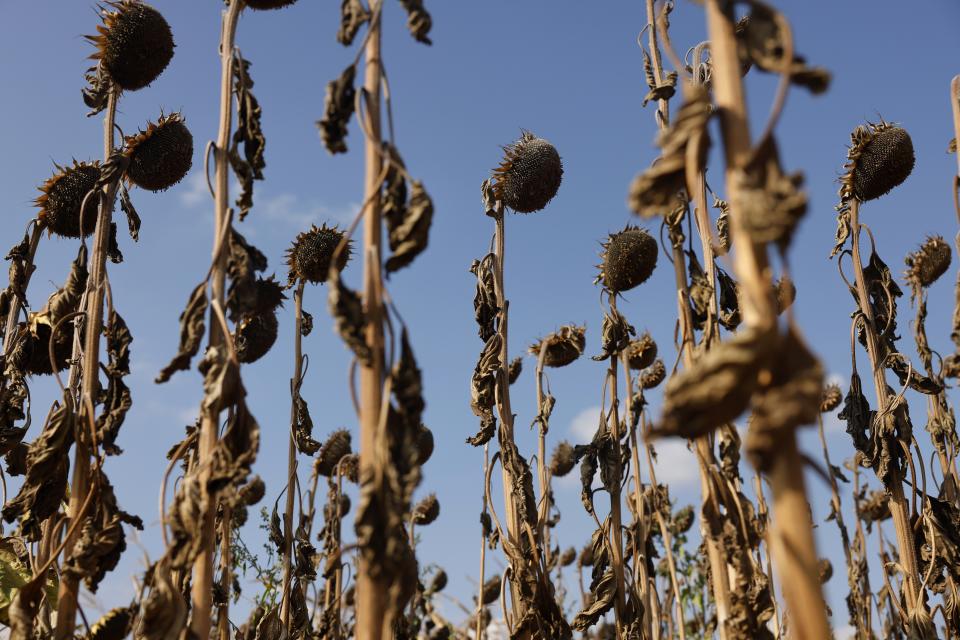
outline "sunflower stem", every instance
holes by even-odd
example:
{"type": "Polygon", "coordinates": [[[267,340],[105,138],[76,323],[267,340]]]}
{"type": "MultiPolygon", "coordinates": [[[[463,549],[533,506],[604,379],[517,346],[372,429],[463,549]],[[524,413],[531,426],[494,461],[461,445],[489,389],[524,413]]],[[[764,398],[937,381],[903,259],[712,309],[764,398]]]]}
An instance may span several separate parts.
{"type": "MultiPolygon", "coordinates": [[[[8,352],[15,333],[20,313],[24,308],[25,301],[18,293],[10,302],[10,309],[7,316],[3,342],[3,352],[5,356],[8,352]]],[[[20,290],[25,293],[27,289],[34,270],[34,261],[39,242],[42,236],[43,228],[38,223],[34,221],[30,236],[26,268],[24,269],[22,286],[20,290]]]]}

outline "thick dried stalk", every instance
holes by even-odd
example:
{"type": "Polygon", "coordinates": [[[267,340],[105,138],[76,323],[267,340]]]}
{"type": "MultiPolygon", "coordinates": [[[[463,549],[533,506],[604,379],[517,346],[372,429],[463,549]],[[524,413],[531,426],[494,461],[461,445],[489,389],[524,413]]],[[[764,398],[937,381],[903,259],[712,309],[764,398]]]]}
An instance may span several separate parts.
{"type": "Polygon", "coordinates": [[[281,610],[281,618],[285,630],[289,635],[290,613],[290,589],[292,557],[294,496],[297,489],[297,451],[294,433],[297,419],[297,400],[302,382],[303,357],[302,352],[302,302],[305,283],[301,278],[294,293],[295,316],[294,355],[295,364],[293,377],[291,381],[291,415],[288,456],[287,491],[284,518],[283,576],[281,610]]]}
{"type": "MultiPolygon", "coordinates": [[[[960,75],[956,75],[951,82],[951,93],[950,97],[954,128],[955,140],[958,147],[956,154],[958,168],[954,186],[955,195],[960,189],[960,75]]],[[[960,205],[957,208],[958,221],[960,221],[960,205]]]]}
{"type": "MultiPolygon", "coordinates": [[[[360,480],[373,477],[376,457],[378,425],[380,418],[384,376],[383,296],[381,249],[382,240],[381,201],[379,195],[382,164],[381,153],[381,116],[380,112],[382,71],[380,54],[381,40],[380,20],[375,18],[370,23],[365,54],[365,78],[364,87],[366,107],[365,174],[364,201],[368,203],[364,216],[363,262],[364,266],[364,307],[367,320],[365,338],[372,355],[370,364],[360,366],[360,423],[361,435],[360,458],[360,480]]],[[[358,640],[378,640],[391,637],[392,620],[389,614],[389,600],[387,582],[372,576],[368,562],[361,552],[357,580],[357,615],[356,636],[358,640]]],[[[379,9],[372,1],[371,12],[376,16],[379,9]]]]}
{"type": "MultiPolygon", "coordinates": [[[[95,418],[86,414],[96,406],[99,389],[99,357],[102,332],[103,304],[106,284],[105,271],[116,185],[105,186],[99,195],[100,200],[92,253],[89,260],[89,276],[84,298],[86,312],[82,360],[83,367],[80,394],[80,417],[78,425],[95,418]]],[[[55,635],[56,640],[63,640],[73,636],[78,605],[79,583],[78,575],[66,573],[62,576],[59,588],[57,624],[55,635]]],[[[94,453],[88,450],[83,438],[77,437],[75,441],[75,458],[69,505],[67,513],[70,523],[76,519],[89,489],[90,455],[94,453]]],[[[104,160],[108,160],[113,152],[116,112],[120,89],[113,87],[109,93],[104,123],[104,160]]],[[[65,542],[64,557],[68,557],[75,543],[71,535],[65,542]]],[[[76,381],[77,367],[71,369],[71,380],[76,381]]]]}
{"type": "Polygon", "coordinates": [[[228,507],[224,507],[221,523],[221,536],[222,544],[221,548],[220,565],[221,574],[220,587],[221,593],[226,595],[223,603],[219,606],[217,619],[219,640],[231,640],[231,625],[229,617],[230,603],[230,592],[232,588],[233,562],[231,541],[232,535],[232,524],[233,510],[228,507]]]}
{"type": "MultiPolygon", "coordinates": [[[[214,575],[215,517],[217,507],[207,489],[207,480],[210,474],[212,456],[219,437],[219,410],[201,408],[201,427],[198,442],[198,467],[206,510],[201,533],[202,549],[194,562],[192,584],[192,613],[190,623],[191,632],[201,639],[209,637],[211,622],[212,588],[214,575]]],[[[229,224],[229,165],[228,153],[232,123],[232,109],[234,46],[237,23],[244,4],[242,0],[235,0],[224,13],[220,41],[221,77],[218,137],[214,151],[215,165],[215,227],[213,247],[217,251],[218,240],[225,237],[224,226],[229,224]]],[[[219,251],[215,254],[211,273],[212,289],[212,305],[223,307],[225,296],[226,251],[219,251]]],[[[231,338],[224,335],[215,314],[215,309],[210,310],[208,345],[212,348],[218,347],[231,338]]]]}
{"type": "MultiPolygon", "coordinates": [[[[885,485],[890,498],[888,502],[896,534],[901,567],[904,575],[904,593],[908,615],[912,615],[917,608],[926,609],[920,598],[920,581],[913,532],[910,522],[910,513],[903,490],[903,470],[892,464],[889,478],[885,485]]],[[[853,199],[850,208],[851,242],[854,273],[860,310],[864,318],[864,330],[878,404],[877,413],[881,415],[889,411],[894,400],[885,378],[885,371],[877,342],[876,324],[863,273],[860,248],[859,200],[853,199]]]]}
{"type": "MultiPolygon", "coordinates": [[[[736,205],[739,201],[738,182],[734,174],[747,163],[751,150],[746,107],[732,13],[732,5],[715,0],[708,0],[706,4],[707,21],[713,67],[713,86],[719,113],[725,153],[727,194],[731,204],[731,236],[734,247],[734,268],[741,287],[740,307],[746,326],[765,331],[776,330],[776,310],[772,295],[772,286],[765,246],[754,243],[742,225],[736,205]]],[[[817,569],[818,559],[813,538],[812,526],[804,483],[802,460],[797,449],[795,433],[782,436],[769,476],[773,497],[774,520],[771,534],[774,557],[783,578],[781,582],[797,639],[819,640],[831,636],[817,569]]]]}
{"type": "MultiPolygon", "coordinates": [[[[482,528],[481,535],[480,566],[476,614],[475,635],[475,640],[483,640],[483,635],[482,614],[484,606],[483,601],[483,596],[485,580],[485,555],[487,543],[486,533],[482,528]]],[[[488,478],[489,456],[489,443],[484,444],[484,479],[488,478]]],[[[482,514],[487,514],[486,492],[484,492],[483,501],[483,509],[482,514]]]]}
{"type": "MultiPolygon", "coordinates": [[[[546,454],[545,433],[546,425],[542,421],[538,425],[538,454],[537,459],[538,481],[541,499],[543,505],[538,512],[538,532],[543,543],[544,551],[544,563],[546,567],[550,565],[551,546],[549,540],[549,528],[546,523],[549,518],[551,499],[549,484],[546,468],[546,454]]],[[[545,403],[545,398],[543,392],[543,368],[548,344],[545,339],[541,345],[537,361],[535,376],[538,413],[542,418],[542,413],[545,403]]]]}
{"type": "MultiPolygon", "coordinates": [[[[618,632],[622,633],[626,623],[624,563],[622,532],[622,505],[620,483],[610,489],[610,513],[612,540],[612,563],[617,586],[617,592],[615,602],[615,616],[618,632]]],[[[607,375],[611,392],[611,407],[607,423],[614,445],[615,464],[619,467],[621,459],[620,423],[618,412],[618,379],[617,354],[610,356],[607,375]]],[[[613,313],[617,313],[616,294],[610,292],[609,299],[610,308],[613,313]]],[[[619,471],[616,475],[619,478],[623,471],[619,471]]]]}

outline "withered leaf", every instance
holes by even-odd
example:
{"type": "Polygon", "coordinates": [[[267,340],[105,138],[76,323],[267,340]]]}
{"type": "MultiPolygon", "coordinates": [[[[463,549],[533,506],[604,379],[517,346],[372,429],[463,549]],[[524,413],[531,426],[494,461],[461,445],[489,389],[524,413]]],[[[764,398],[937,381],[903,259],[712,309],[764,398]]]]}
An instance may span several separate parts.
{"type": "Polygon", "coordinates": [[[789,37],[790,27],[785,17],[772,7],[760,2],[752,2],[749,20],[743,21],[743,27],[738,32],[738,38],[749,59],[760,70],[773,73],[789,73],[791,82],[807,89],[815,95],[826,91],[830,82],[830,73],[824,69],[807,66],[803,57],[795,54],[788,61],[784,44],[785,38],[789,37]]]}
{"type": "Polygon", "coordinates": [[[408,265],[421,253],[426,249],[434,211],[432,201],[421,182],[415,180],[411,184],[410,202],[405,209],[403,218],[387,217],[386,221],[389,234],[389,243],[392,253],[385,263],[385,269],[388,274],[396,271],[408,265]]]}
{"type": "Polygon", "coordinates": [[[338,270],[332,268],[328,279],[328,307],[335,320],[336,327],[340,336],[362,364],[367,365],[371,362],[372,354],[366,340],[364,332],[367,321],[362,302],[358,294],[344,284],[338,270]]]}
{"type": "Polygon", "coordinates": [[[294,392],[294,410],[295,418],[294,429],[295,441],[298,451],[305,455],[312,456],[320,449],[320,443],[312,438],[313,423],[309,411],[307,403],[300,394],[299,389],[294,392]]]}
{"type": "Polygon", "coordinates": [[[356,70],[355,65],[349,65],[337,79],[328,83],[326,90],[324,113],[323,118],[316,123],[320,131],[321,138],[327,150],[332,154],[347,152],[347,146],[345,140],[348,132],[347,125],[355,110],[355,90],[354,85],[356,70]]]}
{"type": "Polygon", "coordinates": [[[341,5],[341,21],[336,37],[338,42],[345,46],[349,46],[353,41],[362,25],[370,20],[371,16],[369,12],[360,0],[342,0],[341,5]]]}
{"type": "Polygon", "coordinates": [[[643,217],[661,215],[674,209],[677,194],[686,188],[686,167],[689,144],[696,144],[697,166],[704,166],[709,143],[707,124],[711,114],[709,97],[705,89],[698,87],[693,90],[677,113],[669,129],[660,134],[657,141],[661,153],[652,166],[636,177],[630,186],[629,203],[632,210],[643,217]]]}
{"type": "Polygon", "coordinates": [[[102,393],[101,400],[104,410],[96,420],[98,439],[108,455],[117,455],[123,452],[115,443],[127,413],[133,404],[130,390],[123,380],[130,372],[130,348],[133,338],[124,320],[115,310],[111,310],[107,324],[104,329],[107,344],[108,362],[104,369],[108,379],[107,389],[102,393]]]}
{"type": "Polygon", "coordinates": [[[631,337],[636,335],[636,330],[616,308],[611,308],[604,316],[601,329],[601,353],[591,358],[596,361],[601,361],[618,355],[629,346],[631,337]]]}
{"type": "Polygon", "coordinates": [[[149,591],[142,604],[140,616],[135,635],[139,640],[177,640],[187,621],[187,607],[183,597],[171,578],[169,561],[165,558],[148,569],[145,584],[149,591]]]}
{"type": "Polygon", "coordinates": [[[471,392],[471,407],[475,415],[482,416],[489,412],[494,404],[497,374],[500,369],[500,357],[502,338],[499,334],[494,334],[487,340],[479,358],[472,377],[471,392]]]}
{"type": "Polygon", "coordinates": [[[204,398],[201,404],[205,410],[215,413],[219,413],[228,407],[238,404],[246,394],[241,381],[238,363],[227,356],[225,346],[210,346],[198,366],[199,371],[204,375],[204,398]]]}
{"type": "Polygon", "coordinates": [[[750,327],[740,331],[728,341],[721,343],[707,353],[690,368],[679,373],[668,381],[664,394],[663,414],[659,423],[651,430],[658,435],[675,435],[691,438],[704,434],[721,425],[734,420],[747,408],[750,399],[757,387],[759,373],[769,366],[777,341],[777,332],[750,327]]]}
{"type": "Polygon", "coordinates": [[[738,185],[737,199],[730,203],[739,214],[741,223],[756,243],[775,243],[783,251],[789,245],[796,225],[806,212],[808,196],[800,190],[803,182],[802,173],[797,172],[788,176],[783,174],[775,142],[770,135],[761,145],[743,169],[735,171],[735,179],[738,185]]]}
{"type": "Polygon", "coordinates": [[[485,344],[495,332],[495,321],[499,310],[495,293],[494,274],[493,266],[496,259],[495,254],[488,254],[481,261],[473,260],[470,270],[477,278],[476,291],[474,301],[475,320],[479,327],[479,337],[485,344]]]}
{"type": "Polygon", "coordinates": [[[233,62],[234,90],[237,101],[237,125],[234,131],[228,157],[241,185],[241,193],[236,202],[239,212],[239,219],[243,221],[253,205],[253,180],[263,180],[262,171],[265,167],[264,152],[266,141],[261,126],[261,107],[252,92],[254,83],[249,73],[251,63],[237,54],[233,62]],[[240,145],[243,145],[243,156],[240,155],[240,145]]]}
{"type": "Polygon", "coordinates": [[[168,381],[175,372],[188,369],[192,359],[197,353],[204,335],[205,327],[205,314],[209,303],[207,295],[207,283],[203,282],[195,288],[191,294],[186,307],[180,316],[180,341],[178,353],[156,378],[154,382],[161,383],[168,381]]]}
{"type": "Polygon", "coordinates": [[[466,439],[466,442],[474,446],[481,446],[488,443],[492,439],[496,433],[496,428],[497,424],[496,419],[491,410],[488,409],[481,417],[481,422],[480,429],[477,434],[466,439]]]}
{"type": "Polygon", "coordinates": [[[128,225],[128,230],[131,238],[136,242],[139,237],[139,232],[141,224],[141,220],[134,206],[130,197],[129,192],[125,184],[121,182],[119,189],[119,200],[121,209],[126,216],[128,225]]]}
{"type": "Polygon", "coordinates": [[[610,568],[605,571],[595,589],[591,591],[593,598],[592,603],[579,612],[575,617],[571,625],[575,630],[584,631],[594,624],[606,613],[612,608],[617,590],[614,570],[610,568]]]}
{"type": "Polygon", "coordinates": [[[423,6],[423,0],[400,0],[401,4],[408,14],[408,27],[412,36],[418,41],[431,46],[432,43],[428,36],[432,26],[432,20],[430,15],[423,6]]]}
{"type": "Polygon", "coordinates": [[[301,320],[301,336],[306,337],[312,332],[313,326],[313,315],[305,311],[301,310],[302,319],[301,320]]]}

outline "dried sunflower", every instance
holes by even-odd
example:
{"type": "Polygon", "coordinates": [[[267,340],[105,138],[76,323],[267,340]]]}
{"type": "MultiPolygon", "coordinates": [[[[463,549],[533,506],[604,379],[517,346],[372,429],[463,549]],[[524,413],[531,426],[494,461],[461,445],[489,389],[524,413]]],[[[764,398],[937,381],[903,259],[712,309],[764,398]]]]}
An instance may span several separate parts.
{"type": "Polygon", "coordinates": [[[448,577],[446,572],[442,569],[438,569],[433,578],[428,588],[428,592],[435,593],[442,591],[448,585],[448,577]]]}
{"type": "Polygon", "coordinates": [[[951,248],[940,235],[928,237],[918,250],[908,255],[905,260],[907,268],[905,277],[914,289],[930,286],[946,272],[950,265],[951,259],[951,248]]]}
{"type": "Polygon", "coordinates": [[[52,233],[62,237],[79,238],[81,234],[81,207],[83,206],[83,237],[89,236],[95,229],[98,214],[99,198],[94,194],[87,196],[94,189],[101,176],[100,164],[95,161],[90,163],[73,161],[72,166],[64,167],[56,165],[56,173],[39,187],[42,194],[33,201],[40,209],[38,216],[39,222],[52,233]],[[86,197],[86,205],[82,205],[86,197]]]}
{"type": "Polygon", "coordinates": [[[544,358],[544,365],[548,367],[561,367],[571,364],[581,355],[585,347],[585,327],[579,327],[575,325],[564,325],[556,332],[547,336],[529,347],[527,351],[538,358],[542,347],[546,343],[546,352],[544,358]]]}
{"type": "Polygon", "coordinates": [[[238,360],[242,363],[252,363],[260,359],[270,350],[277,340],[279,324],[275,312],[262,313],[244,316],[237,325],[235,337],[235,343],[238,360]]]}
{"type": "Polygon", "coordinates": [[[568,441],[561,441],[555,448],[551,456],[550,467],[551,474],[556,477],[562,477],[568,474],[572,470],[576,463],[574,448],[568,441]]]}
{"type": "Polygon", "coordinates": [[[520,213],[531,213],[543,209],[556,194],[561,183],[563,172],[562,162],[556,148],[548,141],[538,137],[528,131],[523,131],[520,138],[515,142],[503,147],[505,154],[501,163],[493,172],[493,192],[496,199],[501,201],[508,207],[520,213]]]}
{"type": "Polygon", "coordinates": [[[256,10],[269,10],[278,9],[293,5],[298,0],[246,0],[245,3],[247,7],[256,10]]]}
{"type": "Polygon", "coordinates": [[[181,114],[173,113],[168,116],[161,116],[156,123],[150,123],[145,131],[125,138],[125,154],[129,161],[126,175],[129,182],[147,190],[156,192],[165,190],[181,181],[187,174],[192,166],[193,152],[193,137],[186,125],[181,114]]]}
{"type": "Polygon", "coordinates": [[[830,384],[825,386],[821,397],[820,410],[821,413],[831,412],[837,408],[842,400],[843,396],[840,387],[836,384],[830,384]]]}
{"type": "Polygon", "coordinates": [[[413,520],[415,524],[422,526],[428,525],[432,523],[438,518],[440,511],[440,504],[435,494],[430,494],[418,503],[413,510],[413,520]]]}
{"type": "MultiPolygon", "coordinates": [[[[11,358],[15,367],[33,375],[49,375],[53,373],[50,358],[50,340],[52,336],[52,329],[45,314],[31,313],[29,321],[18,325],[14,344],[19,346],[14,348],[11,358]]],[[[69,368],[68,360],[72,357],[73,324],[65,324],[59,331],[53,348],[57,371],[62,372],[69,368]]]]}
{"type": "Polygon", "coordinates": [[[326,477],[332,476],[338,462],[344,457],[351,453],[351,434],[346,430],[342,429],[333,432],[322,446],[317,456],[316,464],[316,468],[319,474],[326,477]]]}
{"type": "MultiPolygon", "coordinates": [[[[289,269],[288,281],[291,285],[299,279],[303,279],[315,284],[326,282],[328,276],[331,260],[335,251],[344,237],[344,233],[335,226],[329,227],[324,224],[320,227],[313,225],[310,230],[299,234],[287,253],[287,262],[289,269]]],[[[342,271],[349,261],[351,254],[351,241],[347,245],[338,257],[337,266],[338,271],[342,271]]]]}
{"type": "Polygon", "coordinates": [[[665,366],[662,360],[658,359],[640,376],[640,384],[643,389],[647,390],[652,389],[660,385],[665,378],[666,374],[665,366]]]}
{"type": "Polygon", "coordinates": [[[559,562],[562,567],[566,567],[572,565],[576,561],[577,557],[577,550],[573,547],[569,547],[562,553],[560,557],[559,562]]]}
{"type": "Polygon", "coordinates": [[[863,202],[881,197],[905,181],[914,168],[915,159],[912,141],[907,131],[894,124],[882,121],[877,124],[869,123],[865,126],[859,126],[851,133],[851,145],[848,151],[848,161],[844,166],[846,172],[841,178],[840,200],[847,201],[852,196],[863,202]]]}
{"type": "Polygon", "coordinates": [[[613,293],[621,293],[640,285],[648,279],[656,267],[658,254],[657,241],[644,229],[629,225],[620,232],[611,234],[602,245],[603,249],[601,255],[603,262],[599,267],[600,271],[593,283],[602,282],[605,289],[613,293]]]}
{"type": "Polygon", "coordinates": [[[98,48],[91,58],[100,61],[102,67],[118,87],[125,90],[137,90],[149,85],[162,73],[172,58],[175,45],[169,24],[156,9],[138,0],[109,1],[102,13],[103,24],[97,27],[98,35],[86,37],[98,48]]]}
{"type": "Polygon", "coordinates": [[[133,607],[122,607],[111,610],[93,624],[87,637],[91,640],[121,640],[126,637],[129,632],[132,623],[135,610],[133,607]]]}
{"type": "Polygon", "coordinates": [[[500,596],[502,579],[500,575],[496,574],[488,580],[484,582],[482,592],[482,604],[487,605],[491,604],[497,600],[500,596]]]}
{"type": "Polygon", "coordinates": [[[645,332],[640,338],[631,341],[626,350],[627,355],[630,368],[637,371],[645,369],[653,364],[657,355],[657,345],[648,332],[645,332]]]}
{"type": "Polygon", "coordinates": [[[422,466],[429,460],[433,453],[435,444],[433,435],[431,430],[421,423],[417,437],[418,459],[418,465],[422,466]]]}

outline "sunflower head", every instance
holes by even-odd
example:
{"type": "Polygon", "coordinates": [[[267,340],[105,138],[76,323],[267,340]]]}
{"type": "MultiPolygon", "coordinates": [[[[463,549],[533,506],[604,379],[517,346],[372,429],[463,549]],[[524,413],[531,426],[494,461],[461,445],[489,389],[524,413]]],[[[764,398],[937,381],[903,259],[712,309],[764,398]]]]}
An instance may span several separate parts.
{"type": "Polygon", "coordinates": [[[418,460],[418,465],[422,466],[429,460],[433,453],[435,444],[433,435],[431,430],[421,423],[417,436],[418,460]]]}
{"type": "Polygon", "coordinates": [[[565,325],[555,332],[540,340],[528,348],[529,353],[537,357],[545,344],[544,366],[556,368],[568,365],[575,361],[582,353],[585,347],[585,326],[565,325]]]}
{"type": "Polygon", "coordinates": [[[648,332],[644,332],[638,339],[631,341],[627,348],[626,353],[630,368],[639,371],[645,369],[653,364],[657,354],[657,345],[648,332]]]}
{"type": "Polygon", "coordinates": [[[951,249],[941,236],[932,236],[927,238],[918,250],[910,254],[904,259],[907,267],[906,278],[915,289],[930,286],[946,272],[950,265],[951,259],[951,249]]]}
{"type": "Polygon", "coordinates": [[[902,128],[894,124],[882,121],[877,124],[870,123],[858,127],[851,133],[851,145],[848,151],[848,161],[844,166],[846,172],[841,178],[840,200],[846,201],[853,197],[862,202],[871,200],[881,197],[905,181],[912,171],[915,163],[914,149],[909,134],[902,128]]]}
{"type": "Polygon", "coordinates": [[[562,162],[556,148],[548,141],[525,130],[518,140],[504,147],[505,154],[501,163],[493,172],[493,191],[496,198],[515,211],[522,213],[530,213],[542,210],[556,194],[561,183],[563,172],[562,162]]]}
{"type": "Polygon", "coordinates": [[[820,409],[820,413],[825,413],[830,412],[836,409],[842,401],[843,397],[840,387],[836,384],[829,384],[824,387],[821,398],[820,409]]]}
{"type": "Polygon", "coordinates": [[[599,265],[600,271],[595,279],[595,283],[602,283],[604,288],[612,293],[622,293],[640,285],[648,279],[656,267],[658,254],[657,242],[645,229],[628,225],[624,230],[610,235],[602,245],[603,250],[601,254],[603,262],[599,265]]]}
{"type": "MultiPolygon", "coordinates": [[[[326,282],[334,253],[344,237],[344,232],[334,226],[329,228],[325,224],[320,227],[313,225],[310,230],[299,234],[287,252],[287,264],[289,268],[288,282],[292,284],[301,279],[316,284],[326,282]]],[[[338,256],[337,265],[338,271],[343,271],[351,256],[351,241],[338,256]]]]}
{"type": "Polygon", "coordinates": [[[576,561],[577,557],[577,550],[573,547],[569,547],[560,555],[559,562],[562,567],[567,567],[572,565],[576,561]]]}
{"type": "Polygon", "coordinates": [[[431,524],[438,518],[440,511],[440,504],[435,494],[431,493],[417,504],[414,508],[413,513],[413,520],[415,524],[422,526],[431,524]]]}
{"type": "Polygon", "coordinates": [[[156,123],[150,123],[146,130],[125,139],[125,154],[129,160],[126,176],[131,183],[148,190],[156,192],[165,190],[181,181],[187,174],[192,166],[193,150],[193,138],[180,113],[174,113],[167,116],[161,116],[156,123]]]}
{"type": "Polygon", "coordinates": [[[351,453],[351,436],[349,432],[343,428],[332,433],[324,443],[318,453],[315,465],[319,474],[326,477],[331,477],[335,470],[338,462],[343,458],[351,453]]]}
{"type": "Polygon", "coordinates": [[[238,360],[242,363],[252,363],[263,357],[276,342],[278,334],[278,320],[274,311],[266,311],[261,313],[245,315],[238,324],[236,329],[235,342],[238,360]]]}
{"type": "Polygon", "coordinates": [[[140,89],[152,83],[166,68],[173,56],[174,42],[169,24],[156,9],[138,0],[121,0],[108,2],[102,14],[103,24],[97,27],[97,35],[87,37],[98,49],[91,57],[99,61],[115,84],[122,89],[131,91],[140,89]]]}
{"type": "Polygon", "coordinates": [[[561,441],[555,448],[552,454],[550,462],[550,470],[552,475],[558,477],[562,477],[568,474],[572,470],[576,463],[576,458],[573,446],[568,441],[561,441]]]}
{"type": "MultiPolygon", "coordinates": [[[[13,352],[9,355],[11,362],[18,368],[32,375],[49,375],[53,373],[50,357],[50,343],[53,328],[49,323],[49,315],[33,312],[26,323],[20,323],[16,330],[13,352]]],[[[69,368],[69,360],[72,355],[73,333],[73,324],[61,327],[53,348],[53,355],[56,361],[56,371],[61,372],[69,368]]]]}
{"type": "Polygon", "coordinates": [[[496,574],[488,580],[484,582],[482,592],[482,605],[489,605],[496,601],[500,596],[502,580],[500,574],[496,574]]]}
{"type": "Polygon", "coordinates": [[[130,630],[133,621],[135,610],[133,607],[119,607],[111,610],[93,624],[87,637],[93,640],[109,640],[126,637],[130,630]]]}
{"type": "Polygon", "coordinates": [[[35,203],[40,209],[38,221],[52,233],[63,237],[76,238],[89,236],[95,229],[98,214],[99,198],[91,192],[95,189],[101,175],[99,163],[95,162],[89,163],[73,161],[72,166],[64,167],[56,166],[57,171],[39,187],[41,195],[35,199],[35,203]],[[81,230],[81,209],[83,205],[83,229],[81,230]],[[83,204],[86,197],[86,205],[83,204]]]}
{"type": "Polygon", "coordinates": [[[645,390],[653,389],[660,385],[666,377],[666,369],[664,363],[661,359],[657,359],[648,369],[643,372],[640,378],[640,386],[645,390]]]}
{"type": "Polygon", "coordinates": [[[256,10],[269,10],[285,8],[294,4],[298,0],[246,0],[245,5],[250,8],[256,10]]]}

